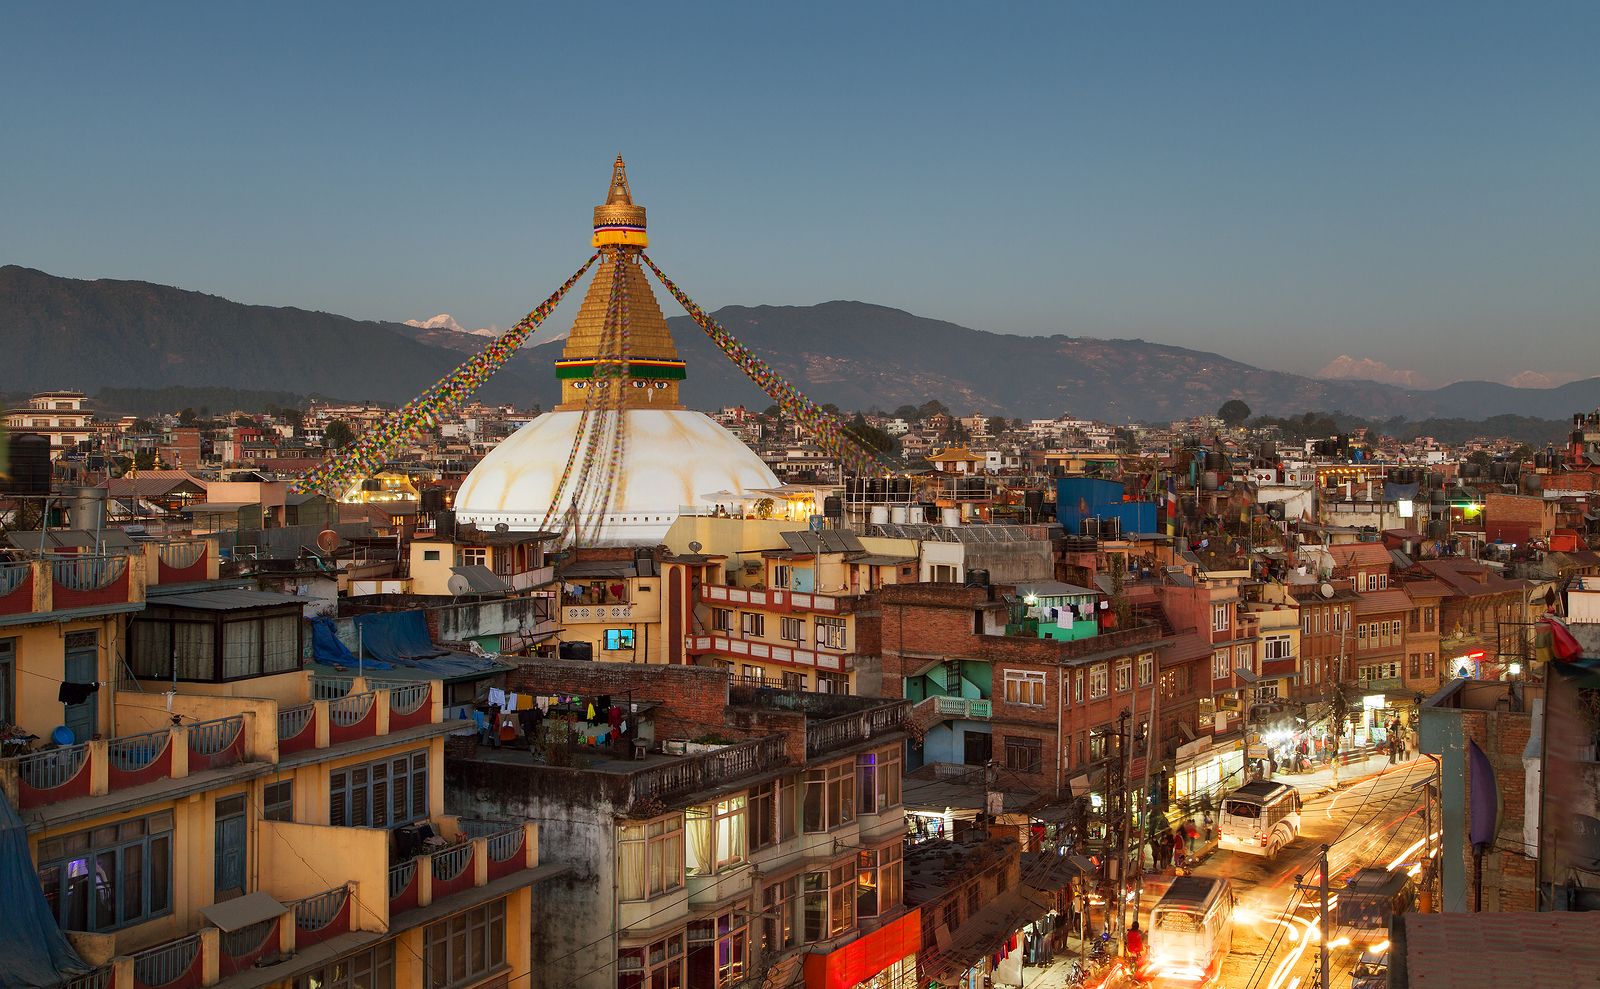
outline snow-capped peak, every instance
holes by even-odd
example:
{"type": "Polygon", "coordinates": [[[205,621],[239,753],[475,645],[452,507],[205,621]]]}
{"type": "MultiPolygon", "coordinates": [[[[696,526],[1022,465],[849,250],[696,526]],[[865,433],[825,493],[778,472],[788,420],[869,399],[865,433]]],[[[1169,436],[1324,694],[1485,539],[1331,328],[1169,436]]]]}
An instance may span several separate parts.
{"type": "Polygon", "coordinates": [[[454,317],[447,313],[442,313],[424,320],[409,319],[405,321],[405,325],[424,329],[443,330],[481,336],[498,336],[501,332],[498,328],[492,327],[473,329],[468,329],[460,324],[454,317]]]}

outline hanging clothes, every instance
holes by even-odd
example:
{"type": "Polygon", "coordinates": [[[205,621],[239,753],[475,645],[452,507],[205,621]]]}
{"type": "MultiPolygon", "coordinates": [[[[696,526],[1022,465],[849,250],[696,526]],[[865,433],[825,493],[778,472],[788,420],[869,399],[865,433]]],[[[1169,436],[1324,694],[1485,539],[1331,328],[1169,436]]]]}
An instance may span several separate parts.
{"type": "Polygon", "coordinates": [[[99,682],[82,683],[67,681],[63,681],[60,685],[58,692],[58,701],[63,704],[74,705],[82,703],[99,690],[99,682]]]}
{"type": "Polygon", "coordinates": [[[488,691],[487,699],[489,704],[500,707],[504,709],[506,701],[505,693],[501,688],[491,687],[488,691]]]}

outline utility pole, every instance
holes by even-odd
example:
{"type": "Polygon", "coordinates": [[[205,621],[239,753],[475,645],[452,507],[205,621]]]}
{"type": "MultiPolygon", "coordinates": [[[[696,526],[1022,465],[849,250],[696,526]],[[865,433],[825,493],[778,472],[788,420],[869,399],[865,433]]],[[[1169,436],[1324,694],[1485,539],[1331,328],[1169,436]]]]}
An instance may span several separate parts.
{"type": "Polygon", "coordinates": [[[1303,876],[1295,876],[1295,887],[1302,891],[1316,891],[1319,895],[1319,934],[1320,976],[1317,986],[1321,989],[1331,989],[1330,973],[1329,924],[1329,845],[1322,844],[1319,858],[1319,881],[1314,885],[1303,882],[1303,876]]]}
{"type": "Polygon", "coordinates": [[[1125,914],[1126,906],[1125,890],[1127,885],[1129,859],[1128,850],[1131,817],[1127,792],[1131,747],[1129,734],[1131,713],[1125,708],[1119,716],[1118,740],[1119,746],[1117,757],[1119,834],[1117,858],[1118,864],[1118,874],[1116,888],[1119,944],[1121,935],[1127,926],[1125,914]]]}

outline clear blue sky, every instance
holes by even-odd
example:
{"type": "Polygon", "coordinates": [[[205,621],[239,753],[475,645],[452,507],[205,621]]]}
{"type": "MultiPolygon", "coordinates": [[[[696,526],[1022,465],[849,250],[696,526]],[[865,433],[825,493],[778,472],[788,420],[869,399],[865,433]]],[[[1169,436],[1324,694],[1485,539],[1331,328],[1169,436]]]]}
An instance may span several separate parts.
{"type": "Polygon", "coordinates": [[[580,263],[613,155],[626,155],[636,197],[649,207],[654,256],[703,306],[861,299],[1006,333],[1144,337],[1307,373],[1342,352],[1422,371],[1438,380],[1535,370],[1600,372],[1600,5],[1591,3],[1263,3],[1079,4],[438,4],[8,4],[0,23],[0,259],[68,276],[144,278],[248,301],[394,320],[450,312],[468,326],[511,324],[580,263]]]}

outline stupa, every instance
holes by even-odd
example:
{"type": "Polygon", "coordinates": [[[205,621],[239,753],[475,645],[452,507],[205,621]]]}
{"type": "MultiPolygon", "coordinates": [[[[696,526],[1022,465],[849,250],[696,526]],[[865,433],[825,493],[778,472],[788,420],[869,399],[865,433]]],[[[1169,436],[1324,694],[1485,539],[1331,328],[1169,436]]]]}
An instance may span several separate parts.
{"type": "Polygon", "coordinates": [[[769,468],[741,441],[703,413],[683,408],[679,392],[687,372],[639,259],[647,240],[645,208],[633,202],[621,156],[617,157],[606,202],[594,208],[593,243],[602,257],[555,368],[561,387],[561,402],[495,447],[467,476],[455,498],[456,520],[483,528],[528,531],[550,528],[579,534],[587,545],[657,545],[684,509],[744,501],[779,483],[769,468]],[[625,312],[626,340],[619,353],[616,310],[610,305],[615,285],[625,312]],[[626,441],[612,446],[619,429],[626,441]],[[606,489],[601,497],[594,496],[598,484],[606,489]]]}

